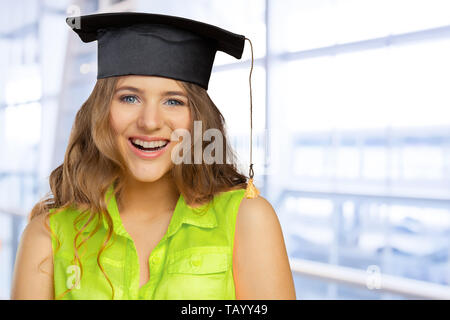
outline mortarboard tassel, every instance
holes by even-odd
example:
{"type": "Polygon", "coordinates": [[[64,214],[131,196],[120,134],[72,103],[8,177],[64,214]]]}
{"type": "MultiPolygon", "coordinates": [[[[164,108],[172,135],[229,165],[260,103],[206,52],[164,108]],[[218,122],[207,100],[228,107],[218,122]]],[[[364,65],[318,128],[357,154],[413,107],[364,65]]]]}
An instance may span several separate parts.
{"type": "Polygon", "coordinates": [[[253,183],[253,167],[252,169],[253,164],[251,164],[250,167],[250,169],[252,173],[251,177],[248,182],[246,190],[244,196],[247,198],[254,198],[258,197],[260,193],[259,191],[253,183]]]}
{"type": "Polygon", "coordinates": [[[259,191],[254,185],[253,182],[253,178],[249,179],[248,183],[244,196],[247,198],[254,198],[258,197],[260,192],[259,191]]]}
{"type": "Polygon", "coordinates": [[[250,88],[250,160],[249,179],[246,190],[244,196],[247,198],[254,198],[258,197],[260,193],[258,189],[256,187],[253,182],[253,175],[254,177],[252,158],[252,96],[251,77],[253,69],[254,58],[253,55],[253,47],[251,42],[250,39],[246,38],[245,39],[249,41],[251,49],[252,59],[251,69],[250,74],[249,80],[250,88]]]}

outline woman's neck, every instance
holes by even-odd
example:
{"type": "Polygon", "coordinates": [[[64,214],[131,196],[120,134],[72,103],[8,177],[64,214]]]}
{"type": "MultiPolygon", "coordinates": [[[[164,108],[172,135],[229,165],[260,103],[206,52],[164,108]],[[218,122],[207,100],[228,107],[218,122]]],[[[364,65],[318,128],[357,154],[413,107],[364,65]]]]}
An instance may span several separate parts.
{"type": "Polygon", "coordinates": [[[179,192],[169,174],[167,174],[160,179],[154,182],[143,182],[133,179],[126,180],[125,185],[120,195],[120,199],[117,199],[117,203],[119,212],[122,217],[126,217],[137,222],[150,222],[174,211],[176,205],[179,198],[179,192]]]}

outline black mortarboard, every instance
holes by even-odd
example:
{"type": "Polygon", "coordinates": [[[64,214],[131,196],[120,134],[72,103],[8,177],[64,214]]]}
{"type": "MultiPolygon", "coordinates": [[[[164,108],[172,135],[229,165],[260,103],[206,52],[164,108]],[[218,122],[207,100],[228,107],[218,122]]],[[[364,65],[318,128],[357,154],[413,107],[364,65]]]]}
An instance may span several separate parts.
{"type": "Polygon", "coordinates": [[[98,40],[98,79],[124,75],[148,75],[161,76],[197,84],[207,90],[215,56],[217,51],[222,51],[238,59],[242,57],[245,41],[245,36],[233,33],[212,25],[180,17],[156,14],[127,12],[107,13],[66,18],[66,22],[80,37],[83,42],[90,42],[98,40]]]}

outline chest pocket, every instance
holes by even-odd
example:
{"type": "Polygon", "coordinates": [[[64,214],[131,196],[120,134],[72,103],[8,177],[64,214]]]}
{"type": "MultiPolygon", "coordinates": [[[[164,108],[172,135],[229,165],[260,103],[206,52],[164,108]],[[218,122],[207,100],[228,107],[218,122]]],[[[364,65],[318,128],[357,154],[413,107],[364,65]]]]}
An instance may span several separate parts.
{"type": "Polygon", "coordinates": [[[170,274],[190,274],[194,275],[222,273],[227,271],[229,267],[229,255],[218,248],[218,252],[210,251],[215,249],[211,247],[201,248],[193,248],[169,257],[167,272],[170,274]]]}
{"type": "Polygon", "coordinates": [[[176,252],[168,257],[167,266],[167,277],[164,283],[164,295],[160,298],[167,299],[227,299],[227,290],[232,286],[231,257],[228,247],[195,247],[176,252]]]}

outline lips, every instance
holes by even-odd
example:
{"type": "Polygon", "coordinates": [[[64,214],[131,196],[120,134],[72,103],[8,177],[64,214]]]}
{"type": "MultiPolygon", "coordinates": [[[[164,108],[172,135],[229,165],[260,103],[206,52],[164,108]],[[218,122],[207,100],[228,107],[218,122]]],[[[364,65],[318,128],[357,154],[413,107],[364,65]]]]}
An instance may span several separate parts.
{"type": "Polygon", "coordinates": [[[135,140],[131,138],[128,140],[137,148],[141,150],[148,151],[156,151],[165,147],[170,141],[162,140],[157,140],[160,141],[165,141],[162,143],[164,143],[163,145],[154,147],[150,146],[147,146],[148,141],[144,141],[144,145],[141,144],[142,140],[138,140],[138,139],[135,140]],[[155,150],[152,150],[153,149],[155,150]]]}
{"type": "Polygon", "coordinates": [[[155,137],[137,136],[132,136],[128,138],[131,140],[138,139],[146,142],[157,141],[170,141],[170,139],[167,139],[163,137],[155,137]]]}
{"type": "MultiPolygon", "coordinates": [[[[137,156],[142,159],[153,159],[157,158],[163,154],[167,150],[169,145],[170,145],[170,141],[163,147],[158,150],[154,151],[145,151],[140,149],[132,143],[131,139],[132,138],[128,139],[128,144],[132,152],[137,156]]],[[[165,140],[167,139],[162,139],[165,140]]]]}

